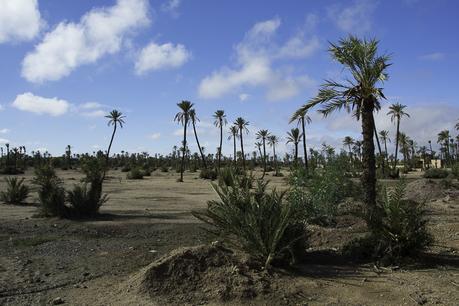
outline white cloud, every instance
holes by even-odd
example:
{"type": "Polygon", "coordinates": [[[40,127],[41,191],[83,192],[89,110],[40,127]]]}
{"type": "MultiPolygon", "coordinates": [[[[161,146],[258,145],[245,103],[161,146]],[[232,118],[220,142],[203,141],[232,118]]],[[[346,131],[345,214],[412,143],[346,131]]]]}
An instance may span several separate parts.
{"type": "Polygon", "coordinates": [[[0,104],[0,111],[3,111],[4,110],[4,106],[0,104]]]}
{"type": "Polygon", "coordinates": [[[250,97],[250,95],[245,93],[243,93],[239,95],[239,97],[240,101],[244,102],[245,101],[250,97]]]}
{"type": "Polygon", "coordinates": [[[84,103],[81,105],[80,106],[81,109],[87,109],[85,110],[96,109],[102,108],[105,106],[101,104],[96,102],[86,102],[88,103],[84,103]]]}
{"type": "Polygon", "coordinates": [[[329,9],[329,17],[336,25],[339,29],[345,32],[353,34],[363,34],[370,31],[372,27],[372,21],[373,13],[378,5],[378,1],[374,0],[355,0],[350,7],[345,7],[341,5],[337,5],[333,6],[329,9]]]}
{"type": "Polygon", "coordinates": [[[187,62],[191,58],[191,53],[183,45],[179,44],[175,45],[171,43],[167,43],[160,45],[153,43],[151,43],[141,50],[139,55],[135,64],[135,69],[137,74],[143,74],[149,71],[152,71],[170,68],[176,68],[181,66],[187,62]]]}
{"type": "Polygon", "coordinates": [[[292,58],[304,58],[310,56],[319,46],[318,39],[314,37],[306,41],[304,31],[298,32],[295,36],[291,37],[285,44],[279,47],[273,41],[273,37],[282,23],[278,17],[269,20],[257,23],[246,33],[244,39],[235,47],[236,59],[236,67],[232,68],[224,67],[205,77],[200,83],[198,90],[200,97],[208,99],[217,98],[246,86],[254,87],[261,86],[267,88],[267,95],[270,100],[279,100],[289,98],[302,91],[300,87],[307,84],[301,80],[304,76],[297,77],[289,75],[277,70],[272,67],[274,61],[292,58]],[[289,87],[288,94],[286,87],[289,87]]]}
{"type": "Polygon", "coordinates": [[[3,144],[10,143],[10,141],[8,139],[0,138],[0,144],[3,144]]]}
{"type": "Polygon", "coordinates": [[[438,52],[434,52],[436,53],[425,54],[418,57],[420,60],[437,61],[445,59],[446,55],[444,53],[438,52]]]}
{"type": "Polygon", "coordinates": [[[42,19],[38,7],[38,0],[0,0],[0,43],[32,40],[38,35],[45,23],[42,19]]]}
{"type": "Polygon", "coordinates": [[[107,112],[103,110],[99,109],[97,110],[93,110],[85,112],[83,112],[80,114],[86,117],[103,117],[107,115],[107,112]]]}
{"type": "Polygon", "coordinates": [[[160,138],[161,134],[158,132],[156,133],[154,133],[149,136],[150,139],[156,140],[160,138]]]}
{"type": "Polygon", "coordinates": [[[179,13],[178,14],[178,10],[182,2],[181,0],[168,0],[162,4],[161,7],[161,11],[166,13],[170,13],[173,17],[178,17],[179,13]]]}
{"type": "Polygon", "coordinates": [[[27,54],[22,64],[22,76],[31,82],[38,83],[57,80],[69,75],[76,68],[81,65],[93,63],[108,54],[114,54],[120,51],[127,35],[136,29],[149,24],[148,11],[148,0],[118,0],[115,6],[105,8],[93,9],[82,17],[79,23],[61,22],[50,32],[46,34],[41,43],[36,46],[34,51],[27,54]]]}
{"type": "Polygon", "coordinates": [[[0,129],[0,134],[6,134],[10,132],[10,129],[4,128],[2,129],[0,129]]]}
{"type": "Polygon", "coordinates": [[[47,114],[53,116],[59,116],[64,114],[68,112],[70,105],[67,101],[56,98],[47,98],[36,96],[29,92],[22,94],[17,96],[13,103],[12,102],[12,106],[22,111],[32,112],[38,114],[47,114]]]}
{"type": "Polygon", "coordinates": [[[268,100],[273,101],[278,101],[283,100],[294,97],[300,93],[302,88],[310,88],[316,85],[316,82],[308,76],[304,75],[305,76],[300,76],[295,78],[291,78],[281,79],[274,83],[269,89],[266,95],[268,100]]]}

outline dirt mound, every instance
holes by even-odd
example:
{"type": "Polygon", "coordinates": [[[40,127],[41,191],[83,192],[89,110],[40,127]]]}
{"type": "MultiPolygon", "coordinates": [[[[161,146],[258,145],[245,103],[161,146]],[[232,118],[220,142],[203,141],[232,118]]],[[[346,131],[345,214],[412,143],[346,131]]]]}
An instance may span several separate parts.
{"type": "Polygon", "coordinates": [[[405,192],[405,197],[408,199],[413,200],[420,203],[425,202],[429,202],[437,200],[442,198],[446,195],[445,191],[438,182],[432,180],[426,179],[421,179],[413,181],[407,184],[405,192]]]}
{"type": "Polygon", "coordinates": [[[258,271],[246,260],[220,245],[215,243],[210,245],[178,249],[152,263],[139,274],[137,280],[140,293],[148,295],[154,300],[161,302],[175,304],[181,304],[185,303],[198,304],[212,302],[224,302],[251,299],[270,292],[270,278],[267,273],[258,271]]]}

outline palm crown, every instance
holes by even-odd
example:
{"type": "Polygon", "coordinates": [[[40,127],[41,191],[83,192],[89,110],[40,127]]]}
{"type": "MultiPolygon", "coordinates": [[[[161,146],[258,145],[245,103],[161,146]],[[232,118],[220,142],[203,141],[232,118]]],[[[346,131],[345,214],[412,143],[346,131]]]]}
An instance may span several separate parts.
{"type": "Polygon", "coordinates": [[[189,101],[184,100],[176,105],[181,109],[181,112],[178,112],[175,116],[174,121],[176,121],[179,123],[183,124],[188,123],[188,122],[190,118],[190,111],[191,111],[194,104],[189,101]]]}
{"type": "Polygon", "coordinates": [[[295,144],[300,142],[300,139],[302,135],[300,132],[301,131],[297,128],[294,128],[286,134],[288,134],[287,140],[287,144],[290,143],[295,143],[295,144]]]}
{"type": "Polygon", "coordinates": [[[399,103],[393,103],[389,108],[389,112],[386,114],[391,116],[391,121],[399,120],[399,119],[404,116],[409,117],[411,116],[403,110],[406,108],[406,105],[403,105],[399,103]]]}
{"type": "Polygon", "coordinates": [[[225,115],[224,110],[217,110],[214,114],[213,116],[215,120],[214,123],[215,126],[220,127],[227,124],[226,113],[225,115]]]}
{"type": "Polygon", "coordinates": [[[303,112],[318,104],[323,105],[319,112],[326,116],[337,110],[344,108],[349,112],[353,111],[357,119],[360,119],[361,111],[364,101],[371,99],[375,110],[380,110],[379,98],[385,98],[381,88],[377,87],[378,82],[383,82],[389,78],[386,70],[390,65],[388,55],[377,55],[378,41],[374,39],[370,40],[362,40],[353,36],[349,36],[348,38],[340,40],[338,44],[331,43],[329,51],[334,59],[343,65],[352,77],[347,79],[343,84],[332,80],[326,80],[319,90],[318,95],[300,108],[297,112],[303,112]]]}
{"type": "Polygon", "coordinates": [[[111,125],[120,125],[120,127],[123,127],[124,121],[125,116],[120,112],[117,110],[112,110],[109,114],[104,117],[109,119],[108,123],[109,127],[111,125]]]}
{"type": "Polygon", "coordinates": [[[244,130],[247,134],[248,132],[248,128],[249,122],[242,118],[243,117],[239,117],[235,120],[234,125],[236,125],[241,132],[241,134],[244,130]]]}

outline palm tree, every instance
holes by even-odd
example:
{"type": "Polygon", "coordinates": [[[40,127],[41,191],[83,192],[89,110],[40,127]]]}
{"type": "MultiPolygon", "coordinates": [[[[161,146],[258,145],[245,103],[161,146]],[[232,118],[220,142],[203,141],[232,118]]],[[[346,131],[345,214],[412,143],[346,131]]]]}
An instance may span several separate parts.
{"type": "Polygon", "coordinates": [[[410,115],[403,110],[407,107],[406,106],[399,103],[395,103],[390,106],[389,109],[390,110],[387,114],[387,115],[391,115],[391,120],[393,123],[396,119],[397,128],[396,129],[396,139],[395,158],[393,168],[396,169],[397,162],[397,158],[399,143],[400,123],[401,119],[403,116],[410,117],[410,115]]]}
{"type": "Polygon", "coordinates": [[[343,140],[343,145],[348,147],[349,156],[351,164],[353,160],[351,147],[354,143],[354,139],[352,137],[348,136],[346,136],[343,140]]]}
{"type": "Polygon", "coordinates": [[[379,136],[381,140],[382,141],[383,141],[385,149],[385,157],[387,160],[388,155],[387,146],[387,142],[390,142],[389,133],[390,132],[386,130],[382,130],[379,132],[379,136]]]}
{"type": "Polygon", "coordinates": [[[306,173],[308,173],[308,159],[306,142],[306,138],[305,123],[311,124],[311,118],[305,113],[307,113],[307,109],[300,109],[295,112],[291,118],[289,123],[291,123],[294,121],[298,121],[298,124],[301,124],[302,127],[303,145],[304,158],[305,166],[306,173]]]}
{"type": "Polygon", "coordinates": [[[449,130],[444,130],[439,133],[438,134],[437,143],[438,143],[444,148],[445,152],[445,158],[447,164],[449,160],[449,143],[450,135],[449,130]]]}
{"type": "Polygon", "coordinates": [[[184,129],[183,144],[182,153],[181,166],[180,170],[181,174],[179,181],[179,182],[183,182],[183,178],[184,166],[187,143],[186,136],[187,131],[187,127],[189,124],[190,115],[190,111],[192,110],[193,105],[194,104],[189,101],[184,100],[177,104],[181,111],[176,114],[173,120],[178,122],[178,123],[183,125],[184,129]]]}
{"type": "Polygon", "coordinates": [[[220,170],[222,152],[222,148],[223,130],[223,126],[227,124],[226,113],[225,115],[224,110],[217,110],[214,114],[213,116],[215,120],[214,125],[220,129],[220,142],[218,150],[218,170],[220,170]]]}
{"type": "Polygon", "coordinates": [[[260,157],[261,159],[263,155],[261,150],[262,146],[262,143],[261,142],[257,142],[256,141],[255,146],[257,149],[259,153],[260,157]]]}
{"type": "Polygon", "coordinates": [[[236,151],[236,140],[238,137],[239,130],[237,126],[235,125],[234,125],[230,127],[230,135],[228,138],[229,141],[232,137],[233,139],[233,147],[234,153],[233,160],[236,165],[237,160],[236,159],[237,154],[236,151]]]}
{"type": "Polygon", "coordinates": [[[109,113],[110,114],[105,116],[105,118],[109,119],[108,124],[108,126],[113,125],[114,128],[112,134],[110,142],[107,150],[106,157],[106,163],[103,174],[102,179],[103,181],[105,178],[106,172],[109,164],[109,160],[110,152],[114,138],[117,128],[118,124],[122,129],[124,122],[125,116],[120,112],[117,110],[113,110],[109,113]]]}
{"type": "Polygon", "coordinates": [[[191,109],[189,112],[189,116],[191,120],[194,133],[198,148],[203,162],[204,168],[207,168],[206,160],[203,152],[203,148],[200,145],[196,129],[196,121],[200,121],[199,120],[196,115],[196,113],[194,109],[191,109]]]}
{"type": "Polygon", "coordinates": [[[293,143],[295,148],[294,155],[294,160],[296,165],[298,161],[298,145],[302,136],[298,128],[294,128],[286,134],[288,135],[286,144],[290,143],[293,143]]]}
{"type": "Polygon", "coordinates": [[[378,87],[378,83],[383,82],[388,78],[387,69],[389,65],[389,56],[377,54],[379,41],[375,40],[362,40],[350,35],[347,39],[341,39],[338,44],[331,44],[329,51],[332,57],[344,66],[353,78],[341,83],[331,80],[326,81],[321,87],[317,96],[299,109],[306,110],[318,104],[323,104],[323,108],[319,112],[326,116],[338,110],[344,109],[353,113],[357,120],[362,119],[363,149],[363,170],[361,178],[363,189],[363,200],[368,206],[369,225],[373,227],[376,215],[376,167],[374,141],[374,121],[373,112],[381,109],[379,99],[384,98],[383,89],[378,87]]]}
{"type": "Polygon", "coordinates": [[[406,165],[408,158],[409,150],[409,146],[410,138],[404,133],[400,132],[399,135],[399,139],[400,151],[403,155],[404,161],[404,166],[406,169],[407,165],[406,165]]]}
{"type": "Polygon", "coordinates": [[[240,117],[238,117],[234,123],[238,128],[239,130],[239,134],[241,147],[241,151],[243,163],[243,169],[246,170],[245,161],[245,157],[243,143],[243,132],[248,133],[248,129],[247,127],[249,124],[249,122],[244,119],[240,117]]]}
{"type": "Polygon", "coordinates": [[[257,139],[262,141],[263,151],[263,173],[262,178],[264,178],[266,171],[266,140],[269,135],[269,134],[268,130],[261,130],[257,132],[256,137],[257,139]]]}
{"type": "Polygon", "coordinates": [[[274,135],[269,135],[267,138],[269,146],[271,146],[273,149],[273,156],[275,165],[276,175],[279,174],[278,169],[277,163],[277,159],[275,147],[276,145],[279,141],[278,137],[274,135]]]}

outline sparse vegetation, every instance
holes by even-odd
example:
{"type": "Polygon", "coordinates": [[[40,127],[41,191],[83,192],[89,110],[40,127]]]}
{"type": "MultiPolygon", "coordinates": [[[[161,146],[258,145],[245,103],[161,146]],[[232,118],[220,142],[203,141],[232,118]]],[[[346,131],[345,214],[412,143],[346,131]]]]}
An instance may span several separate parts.
{"type": "Polygon", "coordinates": [[[424,178],[435,179],[439,179],[446,178],[448,175],[448,171],[444,169],[436,168],[430,168],[432,169],[427,169],[424,174],[424,178]]]}
{"type": "Polygon", "coordinates": [[[27,198],[29,193],[29,187],[24,184],[24,178],[19,179],[15,177],[6,177],[5,180],[7,186],[5,191],[0,191],[0,201],[9,204],[17,204],[15,205],[23,204],[27,198]]]}
{"type": "Polygon", "coordinates": [[[55,216],[62,217],[68,216],[68,208],[65,204],[66,196],[65,191],[62,185],[62,181],[57,176],[53,167],[49,164],[45,164],[35,169],[35,176],[33,180],[33,183],[38,186],[38,196],[41,215],[53,217],[55,216]]]}

